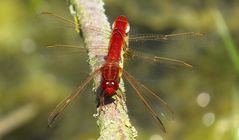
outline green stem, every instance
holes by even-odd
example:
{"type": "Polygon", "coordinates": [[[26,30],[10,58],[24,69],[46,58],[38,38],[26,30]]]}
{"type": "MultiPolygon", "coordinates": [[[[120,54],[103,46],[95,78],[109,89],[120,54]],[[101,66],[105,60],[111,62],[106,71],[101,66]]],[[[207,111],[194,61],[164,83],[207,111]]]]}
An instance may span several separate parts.
{"type": "Polygon", "coordinates": [[[236,70],[238,74],[239,77],[239,56],[238,51],[229,32],[226,24],[221,14],[218,10],[215,11],[213,11],[213,16],[218,30],[219,34],[222,38],[224,43],[224,45],[231,59],[236,70]]]}

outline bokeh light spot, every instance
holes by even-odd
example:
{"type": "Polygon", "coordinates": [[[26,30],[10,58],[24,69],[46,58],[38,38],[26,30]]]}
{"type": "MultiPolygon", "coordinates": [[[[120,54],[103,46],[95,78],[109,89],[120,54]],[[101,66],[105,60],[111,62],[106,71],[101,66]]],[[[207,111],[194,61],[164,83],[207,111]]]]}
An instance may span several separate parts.
{"type": "Polygon", "coordinates": [[[197,104],[201,107],[205,107],[209,104],[210,100],[210,95],[208,93],[203,92],[199,94],[198,93],[197,100],[197,104]]]}
{"type": "Polygon", "coordinates": [[[212,125],[214,123],[215,119],[215,114],[211,112],[207,112],[209,113],[204,114],[202,118],[202,121],[204,125],[208,127],[212,125]]]}
{"type": "Polygon", "coordinates": [[[158,134],[155,134],[151,136],[149,140],[163,140],[163,137],[162,136],[158,134]]]}
{"type": "Polygon", "coordinates": [[[29,54],[33,53],[36,49],[36,45],[34,41],[32,39],[28,38],[27,38],[23,40],[22,43],[22,47],[21,48],[23,53],[29,54]]]}

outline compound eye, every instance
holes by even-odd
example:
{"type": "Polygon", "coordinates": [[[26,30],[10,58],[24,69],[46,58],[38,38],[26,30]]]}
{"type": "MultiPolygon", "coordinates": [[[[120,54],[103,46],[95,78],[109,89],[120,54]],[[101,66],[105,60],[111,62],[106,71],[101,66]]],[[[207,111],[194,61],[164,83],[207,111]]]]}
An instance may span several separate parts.
{"type": "Polygon", "coordinates": [[[130,25],[128,23],[126,29],[125,33],[128,34],[130,30],[130,25]]]}
{"type": "Polygon", "coordinates": [[[110,82],[106,82],[106,85],[109,85],[110,82]]]}
{"type": "Polygon", "coordinates": [[[113,22],[112,26],[112,30],[113,30],[115,26],[115,22],[113,22]]]}
{"type": "Polygon", "coordinates": [[[111,85],[114,85],[116,83],[112,82],[111,81],[111,85]]]}

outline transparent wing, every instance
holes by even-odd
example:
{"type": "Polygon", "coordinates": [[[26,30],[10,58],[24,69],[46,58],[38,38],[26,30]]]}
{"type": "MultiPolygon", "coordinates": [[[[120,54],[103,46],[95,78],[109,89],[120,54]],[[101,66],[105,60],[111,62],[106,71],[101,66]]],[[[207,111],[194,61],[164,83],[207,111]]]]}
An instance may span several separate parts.
{"type": "MultiPolygon", "coordinates": [[[[88,51],[88,49],[79,45],[62,44],[53,44],[49,45],[46,45],[47,48],[57,48],[57,52],[53,52],[58,54],[55,56],[65,57],[63,58],[68,57],[72,57],[74,55],[82,55],[82,52],[86,54],[88,51]]],[[[106,54],[108,51],[108,49],[104,47],[100,47],[101,46],[105,46],[106,45],[96,44],[100,46],[93,49],[91,49],[91,52],[97,52],[101,51],[99,52],[104,52],[106,54]]]]}
{"type": "MultiPolygon", "coordinates": [[[[43,12],[40,14],[45,15],[47,15],[55,18],[60,21],[61,21],[67,25],[71,28],[76,30],[78,33],[79,28],[82,28],[78,26],[80,26],[79,23],[75,22],[77,21],[72,21],[62,16],[49,12],[43,12]]],[[[110,36],[111,32],[108,28],[104,28],[95,26],[90,24],[88,24],[87,27],[88,29],[96,31],[98,33],[106,34],[106,35],[110,36]]]]}
{"type": "Polygon", "coordinates": [[[69,96],[60,102],[50,114],[48,118],[48,126],[51,127],[54,122],[60,114],[60,113],[64,111],[67,106],[78,96],[79,96],[81,92],[85,87],[94,77],[100,70],[101,69],[98,69],[96,70],[88,77],[87,78],[76,90],[73,94],[69,96]]]}
{"type": "Polygon", "coordinates": [[[126,52],[125,58],[126,57],[130,57],[128,58],[132,57],[131,58],[137,57],[142,59],[147,60],[151,62],[166,63],[174,64],[184,66],[191,68],[193,67],[192,65],[182,60],[170,58],[158,56],[154,56],[144,53],[140,52],[130,49],[129,48],[126,52]]]}
{"type": "Polygon", "coordinates": [[[167,35],[159,34],[144,34],[134,35],[130,35],[129,40],[130,41],[150,41],[148,40],[155,41],[160,41],[173,40],[185,38],[201,38],[205,35],[203,33],[197,32],[186,32],[188,33],[183,33],[171,34],[167,35]]]}
{"type": "Polygon", "coordinates": [[[68,24],[72,25],[73,28],[75,24],[73,21],[72,21],[66,18],[55,14],[50,12],[41,12],[42,15],[46,15],[51,16],[67,24],[70,23],[68,24]]]}
{"type": "Polygon", "coordinates": [[[135,92],[140,99],[144,104],[148,110],[151,114],[153,118],[157,121],[160,127],[163,131],[164,132],[166,132],[166,130],[163,123],[161,119],[161,117],[164,117],[168,119],[168,120],[173,119],[173,112],[172,110],[166,102],[162,99],[155,93],[140,83],[136,81],[136,79],[126,71],[124,70],[123,69],[123,73],[126,79],[136,92],[135,92]]]}
{"type": "MultiPolygon", "coordinates": [[[[79,45],[64,44],[52,44],[50,45],[46,45],[47,48],[60,48],[58,47],[63,48],[73,48],[78,49],[78,50],[83,52],[87,52],[87,48],[83,47],[79,45]]],[[[99,47],[102,46],[107,46],[104,44],[94,44],[100,46],[96,48],[93,49],[106,50],[108,50],[108,48],[104,47],[99,47]]]]}
{"type": "Polygon", "coordinates": [[[83,52],[87,52],[87,49],[84,47],[77,45],[63,44],[52,44],[50,45],[46,45],[47,48],[60,48],[58,47],[67,48],[74,48],[78,49],[78,50],[83,52]]]}

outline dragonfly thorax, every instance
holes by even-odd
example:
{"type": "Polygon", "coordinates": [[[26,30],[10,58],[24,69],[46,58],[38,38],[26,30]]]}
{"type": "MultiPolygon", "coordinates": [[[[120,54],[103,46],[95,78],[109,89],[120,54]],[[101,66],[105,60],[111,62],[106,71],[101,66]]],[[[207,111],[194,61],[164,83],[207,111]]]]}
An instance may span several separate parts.
{"type": "Polygon", "coordinates": [[[106,96],[110,96],[115,94],[115,92],[119,87],[119,80],[120,82],[119,73],[119,69],[118,64],[112,63],[114,64],[110,63],[106,63],[102,68],[101,70],[102,72],[102,79],[101,86],[106,95],[106,96]]]}

